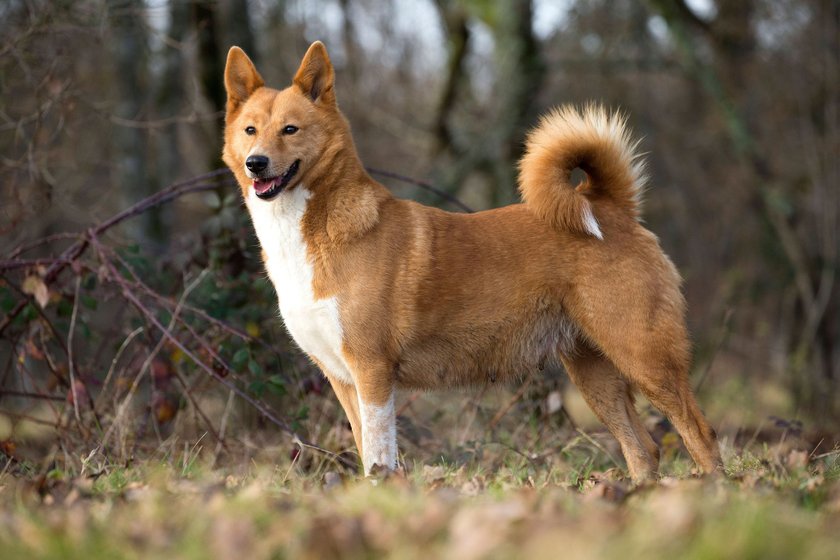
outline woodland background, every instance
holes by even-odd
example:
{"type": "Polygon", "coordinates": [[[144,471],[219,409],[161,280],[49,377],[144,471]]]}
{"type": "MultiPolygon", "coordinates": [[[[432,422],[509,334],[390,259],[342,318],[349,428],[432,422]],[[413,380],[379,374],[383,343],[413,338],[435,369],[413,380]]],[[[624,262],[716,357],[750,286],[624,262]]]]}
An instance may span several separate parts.
{"type": "Polygon", "coordinates": [[[59,0],[0,0],[0,549],[4,558],[459,558],[576,558],[835,558],[840,527],[840,239],[840,0],[59,0]],[[224,56],[234,43],[247,50],[270,85],[286,86],[311,40],[325,41],[337,70],[337,99],[351,122],[362,160],[394,193],[459,212],[515,202],[516,165],[527,129],[551,106],[595,100],[624,111],[650,162],[644,219],[682,272],[695,351],[692,382],[721,442],[726,477],[700,480],[670,423],[643,401],[636,404],[662,451],[661,479],[638,487],[627,481],[619,446],[591,414],[560,368],[524,373],[522,384],[470,392],[398,395],[398,439],[405,471],[372,483],[360,476],[350,428],[328,384],[286,337],[239,191],[220,162],[224,56]]]}
{"type": "MultiPolygon", "coordinates": [[[[231,44],[245,48],[271,86],[286,86],[310,41],[324,40],[337,70],[337,95],[366,166],[436,186],[477,210],[515,202],[516,163],[527,131],[550,106],[596,100],[625,112],[649,160],[650,181],[643,217],[683,274],[695,349],[694,384],[712,421],[729,443],[795,432],[824,452],[833,448],[840,432],[840,288],[838,277],[840,185],[840,3],[834,0],[587,0],[377,0],[57,1],[6,0],[0,6],[0,438],[10,465],[32,473],[130,461],[133,457],[210,455],[212,463],[257,456],[270,443],[295,460],[303,449],[350,466],[355,460],[350,433],[327,384],[290,344],[275,313],[275,296],[261,269],[256,242],[236,188],[220,166],[224,59],[231,44]],[[132,206],[163,191],[165,204],[132,206]]],[[[482,460],[492,443],[509,448],[563,446],[570,436],[612,449],[582,433],[599,429],[558,370],[519,387],[452,395],[403,395],[400,410],[400,445],[417,459],[482,460]]],[[[375,175],[401,195],[456,210],[449,202],[407,180],[375,175]]],[[[663,419],[648,409],[646,419],[664,445],[679,446],[663,419]]]]}

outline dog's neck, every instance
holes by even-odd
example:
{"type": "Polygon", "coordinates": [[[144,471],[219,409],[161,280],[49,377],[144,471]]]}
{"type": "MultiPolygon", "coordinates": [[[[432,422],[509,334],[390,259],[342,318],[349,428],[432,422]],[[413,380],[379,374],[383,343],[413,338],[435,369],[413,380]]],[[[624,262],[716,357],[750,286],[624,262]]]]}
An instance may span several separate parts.
{"type": "Polygon", "coordinates": [[[339,244],[351,241],[363,235],[375,227],[379,220],[379,208],[382,202],[392,197],[391,192],[368,175],[358,156],[348,129],[339,133],[320,157],[318,161],[301,180],[312,193],[303,221],[304,235],[320,243],[339,244]]]}

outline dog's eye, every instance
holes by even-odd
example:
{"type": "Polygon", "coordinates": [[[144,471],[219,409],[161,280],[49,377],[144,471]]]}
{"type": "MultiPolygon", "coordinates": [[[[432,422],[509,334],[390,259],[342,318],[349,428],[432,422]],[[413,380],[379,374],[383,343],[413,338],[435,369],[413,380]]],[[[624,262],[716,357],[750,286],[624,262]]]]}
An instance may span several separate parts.
{"type": "Polygon", "coordinates": [[[245,128],[245,133],[249,135],[254,135],[256,132],[256,128],[253,126],[249,126],[245,128]]]}
{"type": "Polygon", "coordinates": [[[299,128],[293,125],[287,125],[282,129],[282,133],[285,135],[290,135],[296,133],[299,129],[299,128]]]}

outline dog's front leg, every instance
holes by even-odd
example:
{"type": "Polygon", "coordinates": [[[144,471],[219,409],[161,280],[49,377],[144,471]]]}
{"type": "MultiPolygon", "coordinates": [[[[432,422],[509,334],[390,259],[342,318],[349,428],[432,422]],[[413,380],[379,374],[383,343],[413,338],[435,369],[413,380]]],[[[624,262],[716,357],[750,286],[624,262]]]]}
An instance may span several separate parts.
{"type": "Polygon", "coordinates": [[[357,388],[362,429],[362,445],[363,463],[365,475],[370,475],[375,465],[391,470],[396,469],[397,463],[396,418],[395,413],[395,388],[391,379],[360,379],[357,388]]]}
{"type": "Polygon", "coordinates": [[[354,386],[345,383],[329,375],[327,376],[340,403],[350,423],[354,439],[358,452],[360,458],[363,458],[362,430],[359,408],[359,401],[357,393],[354,386]]]}

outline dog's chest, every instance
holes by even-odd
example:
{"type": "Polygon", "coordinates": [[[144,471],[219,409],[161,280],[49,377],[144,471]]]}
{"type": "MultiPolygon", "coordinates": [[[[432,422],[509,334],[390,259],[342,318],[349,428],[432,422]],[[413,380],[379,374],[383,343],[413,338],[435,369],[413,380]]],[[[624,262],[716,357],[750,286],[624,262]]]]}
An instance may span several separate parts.
{"type": "Polygon", "coordinates": [[[302,235],[301,222],[311,193],[300,185],[291,191],[282,193],[270,202],[259,200],[252,190],[247,203],[259,241],[267,256],[266,262],[267,272],[278,294],[280,312],[288,332],[302,350],[319,361],[329,374],[346,383],[353,384],[353,380],[342,354],[342,332],[337,297],[316,299],[312,287],[314,269],[308,257],[306,243],[302,235]]]}

